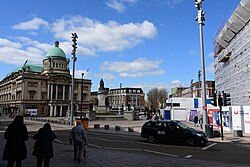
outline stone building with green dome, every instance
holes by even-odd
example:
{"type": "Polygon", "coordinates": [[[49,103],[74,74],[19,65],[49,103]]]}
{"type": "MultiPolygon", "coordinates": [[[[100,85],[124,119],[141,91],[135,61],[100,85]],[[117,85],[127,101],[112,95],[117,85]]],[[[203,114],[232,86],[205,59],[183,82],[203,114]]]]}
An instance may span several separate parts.
{"type": "MultiPolygon", "coordinates": [[[[13,113],[14,116],[19,113],[23,115],[33,115],[33,113],[37,113],[37,116],[64,117],[68,117],[70,112],[71,102],[71,89],[72,77],[70,74],[69,66],[70,60],[66,56],[65,52],[59,47],[59,42],[55,41],[55,46],[49,49],[41,65],[27,64],[14,70],[10,73],[6,75],[4,79],[0,81],[0,113],[8,114],[13,113]]],[[[75,107],[74,111],[81,111],[81,97],[82,95],[83,102],[82,101],[83,112],[88,113],[90,109],[90,104],[91,80],[85,79],[79,79],[75,78],[74,95],[74,101],[75,107]],[[83,90],[81,86],[81,85],[83,81],[83,90]]]]}

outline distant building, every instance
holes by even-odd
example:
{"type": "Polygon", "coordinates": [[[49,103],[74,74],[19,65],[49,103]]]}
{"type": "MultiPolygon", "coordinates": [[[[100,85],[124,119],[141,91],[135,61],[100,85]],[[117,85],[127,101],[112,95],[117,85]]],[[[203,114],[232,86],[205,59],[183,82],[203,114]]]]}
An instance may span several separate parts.
{"type": "Polygon", "coordinates": [[[101,92],[102,93],[105,95],[105,103],[109,106],[105,106],[108,107],[112,110],[118,110],[123,108],[123,110],[132,109],[140,109],[144,107],[145,103],[145,95],[142,89],[140,88],[122,88],[120,85],[120,88],[112,89],[106,88],[105,89],[103,80],[102,81],[101,79],[99,91],[91,92],[91,97],[92,101],[96,101],[94,100],[98,99],[98,94],[99,96],[101,92]]]}
{"type": "MultiPolygon", "coordinates": [[[[190,97],[194,98],[201,97],[202,93],[202,91],[201,82],[196,81],[198,82],[192,83],[193,84],[189,87],[181,87],[172,88],[171,91],[171,95],[169,96],[176,97],[190,97]]],[[[215,90],[215,81],[207,81],[205,82],[206,90],[206,94],[207,98],[211,97],[215,90]]]]}
{"type": "MultiPolygon", "coordinates": [[[[69,60],[66,56],[64,52],[59,46],[59,42],[55,42],[55,47],[49,49],[43,61],[43,65],[36,65],[26,64],[7,75],[4,79],[0,81],[0,110],[4,113],[12,113],[16,114],[20,111],[23,112],[19,114],[27,114],[31,111],[36,111],[38,116],[59,116],[63,117],[68,116],[70,110],[71,98],[71,86],[72,80],[69,69],[69,60]]],[[[90,100],[91,80],[83,79],[83,90],[82,94],[83,98],[83,111],[88,112],[90,104],[90,100]]],[[[79,111],[81,108],[81,79],[75,79],[74,99],[75,105],[75,111],[79,111]]]]}
{"type": "Polygon", "coordinates": [[[143,108],[145,104],[145,100],[144,98],[145,94],[144,94],[142,89],[140,88],[118,88],[116,89],[110,89],[108,95],[107,95],[109,102],[109,106],[112,108],[116,109],[121,108],[126,109],[130,109],[130,107],[134,108],[135,109],[139,109],[143,108]]]}
{"type": "MultiPolygon", "coordinates": [[[[182,96],[180,97],[202,97],[202,89],[201,82],[198,82],[198,81],[194,83],[190,87],[182,91],[182,96]]],[[[206,81],[205,84],[206,90],[206,94],[207,98],[212,97],[213,94],[215,90],[215,81],[206,81]]]]}
{"type": "Polygon", "coordinates": [[[222,92],[230,93],[231,97],[231,101],[232,105],[249,105],[250,101],[250,27],[249,23],[250,17],[250,0],[241,0],[238,6],[231,16],[225,24],[220,30],[214,42],[214,62],[215,80],[216,90],[222,92]]]}

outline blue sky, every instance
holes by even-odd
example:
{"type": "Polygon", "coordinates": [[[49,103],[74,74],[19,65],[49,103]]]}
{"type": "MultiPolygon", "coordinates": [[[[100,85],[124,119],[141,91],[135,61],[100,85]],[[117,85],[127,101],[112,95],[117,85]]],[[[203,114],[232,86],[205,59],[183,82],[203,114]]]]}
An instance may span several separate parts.
{"type": "MultiPolygon", "coordinates": [[[[200,63],[199,30],[198,24],[195,20],[197,13],[193,0],[73,0],[35,0],[9,0],[7,1],[1,1],[0,10],[0,61],[1,65],[0,75],[0,79],[4,78],[6,74],[11,72],[16,68],[20,66],[28,59],[28,64],[41,64],[49,48],[53,47],[56,40],[60,41],[60,46],[65,52],[68,58],[71,60],[72,43],[71,38],[71,33],[75,31],[78,35],[78,42],[76,68],[76,77],[81,79],[81,72],[85,73],[84,77],[92,80],[92,91],[97,91],[100,79],[103,78],[105,83],[105,87],[114,88],[119,88],[121,82],[123,87],[142,87],[145,92],[154,87],[163,88],[170,90],[171,87],[178,86],[189,86],[192,78],[195,83],[198,79],[198,72],[200,69],[200,63]]],[[[205,0],[203,3],[203,10],[205,11],[204,42],[205,53],[206,75],[206,80],[213,80],[213,40],[218,30],[230,16],[237,6],[240,0],[205,0]]],[[[72,62],[70,62],[70,69],[72,69],[72,62]]]]}

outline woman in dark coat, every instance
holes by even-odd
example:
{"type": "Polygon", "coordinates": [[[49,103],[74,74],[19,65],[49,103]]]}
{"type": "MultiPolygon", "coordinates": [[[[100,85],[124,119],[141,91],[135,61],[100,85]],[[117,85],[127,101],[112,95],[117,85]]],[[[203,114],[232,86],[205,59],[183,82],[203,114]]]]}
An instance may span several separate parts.
{"type": "Polygon", "coordinates": [[[27,149],[25,143],[28,139],[28,134],[26,125],[24,124],[23,117],[21,116],[16,116],[13,122],[9,125],[4,134],[4,138],[7,140],[5,146],[3,154],[3,160],[8,160],[8,164],[7,167],[13,167],[16,162],[16,167],[21,167],[22,165],[22,160],[26,159],[27,157],[27,149]]]}
{"type": "Polygon", "coordinates": [[[56,135],[54,133],[51,129],[51,127],[49,123],[45,123],[43,127],[38,130],[38,133],[33,136],[33,139],[37,141],[36,142],[34,150],[32,154],[37,157],[37,167],[42,167],[42,163],[44,160],[44,167],[49,167],[49,165],[50,159],[54,157],[53,152],[53,147],[52,142],[55,138],[56,140],[56,135]]]}

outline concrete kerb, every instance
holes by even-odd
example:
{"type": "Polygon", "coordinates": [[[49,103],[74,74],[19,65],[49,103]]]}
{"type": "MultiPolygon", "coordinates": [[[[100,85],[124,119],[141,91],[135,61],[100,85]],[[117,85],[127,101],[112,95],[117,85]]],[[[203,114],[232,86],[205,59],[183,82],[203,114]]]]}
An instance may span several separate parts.
{"type": "MultiPolygon", "coordinates": [[[[88,128],[90,129],[85,129],[91,131],[100,132],[102,131],[106,133],[109,132],[113,133],[117,133],[122,134],[124,132],[126,136],[128,131],[129,133],[127,134],[133,134],[130,132],[136,132],[138,133],[141,126],[133,126],[127,127],[129,126],[115,125],[110,125],[106,124],[102,125],[94,123],[93,127],[88,128]],[[103,128],[100,127],[103,126],[103,128]],[[137,130],[134,129],[138,128],[137,129],[137,130]]],[[[66,120],[59,120],[47,119],[43,119],[35,117],[25,117],[25,120],[30,121],[34,121],[42,123],[44,122],[48,122],[55,125],[69,126],[71,127],[73,126],[70,126],[68,121],[66,120]]]]}

